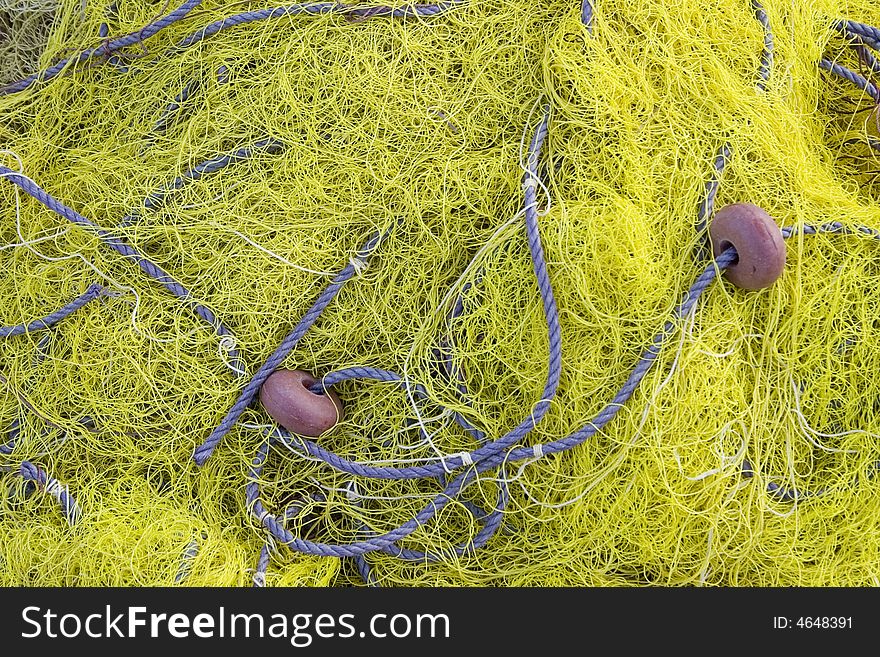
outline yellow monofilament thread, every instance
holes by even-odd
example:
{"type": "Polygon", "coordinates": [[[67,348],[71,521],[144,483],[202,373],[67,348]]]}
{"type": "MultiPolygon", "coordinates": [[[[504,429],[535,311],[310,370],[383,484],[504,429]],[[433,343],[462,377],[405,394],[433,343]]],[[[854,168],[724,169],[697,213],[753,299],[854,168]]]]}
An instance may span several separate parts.
{"type": "MultiPolygon", "coordinates": [[[[235,12],[263,8],[210,0],[182,21],[126,52],[127,73],[112,65],[82,65],[24,92],[0,96],[0,163],[25,175],[100,227],[115,231],[180,281],[229,326],[249,376],[261,365],[372,231],[397,226],[369,263],[337,296],[283,365],[321,375],[356,364],[403,372],[435,401],[415,408],[404,390],[384,382],[346,381],[337,388],[347,407],[344,422],[317,442],[351,460],[392,464],[473,450],[476,444],[441,409],[456,409],[495,441],[535,408],[546,374],[549,343],[522,226],[522,136],[544,102],[551,106],[551,125],[542,160],[541,235],[560,314],[563,364],[560,390],[527,445],[547,444],[580,428],[610,401],[703,266],[695,260],[697,214],[720,147],[730,145],[715,206],[747,201],[763,207],[781,227],[839,223],[880,228],[876,111],[869,96],[816,66],[823,56],[869,75],[858,55],[830,25],[839,17],[880,25],[880,9],[868,2],[763,3],[774,35],[774,60],[764,91],[755,86],[765,36],[748,0],[596,2],[591,34],[580,22],[580,1],[480,0],[431,18],[291,16],[229,28],[176,55],[167,49],[199,28],[235,12]],[[282,143],[180,187],[153,210],[143,200],[201,163],[263,141],[282,143]],[[467,404],[436,368],[436,348],[449,334],[468,389],[467,404]],[[462,291],[467,312],[450,323],[448,309],[462,291]],[[167,121],[163,113],[189,84],[192,91],[167,121]]],[[[880,396],[880,243],[859,236],[797,235],[789,239],[783,277],[767,291],[747,292],[716,280],[663,349],[658,365],[612,422],[588,442],[568,452],[484,473],[463,499],[485,509],[494,506],[503,474],[512,494],[500,532],[477,554],[409,564],[382,552],[366,555],[380,585],[634,585],[850,586],[880,583],[878,443],[880,396]],[[768,494],[769,484],[823,494],[792,501],[768,494]]],[[[189,309],[88,230],[76,227],[0,179],[0,327],[38,319],[100,282],[108,292],[44,333],[0,339],[0,432],[20,424],[12,453],[1,453],[0,585],[249,586],[267,536],[245,501],[248,470],[270,420],[258,404],[248,410],[202,469],[191,454],[225,415],[248,380],[232,371],[224,345],[189,309]],[[82,512],[78,523],[68,527],[50,495],[29,493],[14,472],[24,460],[37,463],[71,489],[82,512]]],[[[365,530],[383,534],[407,521],[443,488],[434,480],[357,479],[358,505],[349,496],[350,477],[275,443],[260,477],[263,501],[273,513],[303,506],[285,525],[293,534],[328,543],[351,543],[365,530]]],[[[138,30],[161,14],[164,2],[119,1],[112,16],[96,3],[63,0],[41,66],[99,44],[102,22],[113,38],[138,30]]],[[[272,544],[266,586],[358,584],[356,570],[333,558],[306,556],[272,544]]],[[[447,555],[481,528],[459,500],[402,543],[407,548],[447,555]]]]}

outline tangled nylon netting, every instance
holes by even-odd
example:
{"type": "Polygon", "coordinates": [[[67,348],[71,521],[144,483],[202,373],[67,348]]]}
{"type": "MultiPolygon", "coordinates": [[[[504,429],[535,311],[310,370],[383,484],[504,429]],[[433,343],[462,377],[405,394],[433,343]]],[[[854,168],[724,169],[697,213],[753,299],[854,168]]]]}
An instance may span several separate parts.
{"type": "Polygon", "coordinates": [[[50,37],[55,20],[58,15],[59,3],[55,0],[0,0],[0,85],[26,76],[34,71],[50,37]]]}
{"type": "Polygon", "coordinates": [[[274,8],[255,2],[87,2],[62,0],[37,68],[8,78],[0,96],[0,260],[7,273],[0,284],[0,478],[0,583],[49,585],[645,585],[880,585],[878,404],[880,268],[880,91],[880,8],[751,0],[609,2],[468,0],[395,6],[307,3],[274,8]],[[769,290],[746,293],[719,277],[738,257],[732,248],[711,259],[707,231],[716,207],[736,202],[757,203],[782,226],[788,251],[784,276],[769,290]],[[314,441],[282,431],[255,400],[261,383],[277,367],[308,370],[345,401],[345,419],[314,441]]]}

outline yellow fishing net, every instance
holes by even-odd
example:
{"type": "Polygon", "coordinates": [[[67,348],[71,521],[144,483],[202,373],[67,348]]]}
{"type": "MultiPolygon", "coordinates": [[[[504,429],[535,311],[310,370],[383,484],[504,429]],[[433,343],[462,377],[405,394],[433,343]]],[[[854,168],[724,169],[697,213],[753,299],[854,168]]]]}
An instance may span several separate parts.
{"type": "MultiPolygon", "coordinates": [[[[438,560],[406,561],[379,550],[364,556],[380,585],[880,585],[880,382],[880,243],[865,234],[806,234],[797,227],[831,223],[880,228],[876,103],[864,89],[818,66],[823,57],[880,82],[880,71],[832,25],[840,18],[880,25],[880,9],[872,2],[766,0],[763,6],[774,44],[766,82],[759,83],[767,33],[749,0],[596,0],[588,27],[575,0],[475,0],[453,4],[433,17],[330,13],[281,16],[225,28],[184,50],[172,46],[218,19],[272,5],[206,0],[185,17],[112,59],[99,55],[21,91],[0,96],[0,162],[130,245],[177,279],[228,327],[235,340],[221,339],[180,300],[103,242],[95,230],[70,223],[4,178],[0,183],[0,327],[28,323],[64,306],[96,282],[106,292],[50,329],[0,339],[0,452],[0,583],[11,585],[250,585],[268,540],[265,585],[338,585],[363,583],[352,560],[302,554],[270,539],[245,497],[250,465],[272,422],[258,403],[251,406],[202,468],[191,458],[257,370],[373,232],[389,232],[282,364],[316,375],[358,365],[399,372],[428,391],[424,403],[394,384],[353,379],[336,386],[347,410],[343,422],[316,442],[352,461],[402,465],[473,450],[477,443],[449,417],[453,408],[494,441],[516,425],[539,403],[548,363],[548,336],[522,223],[525,149],[545,106],[550,108],[548,137],[541,156],[540,231],[562,324],[562,380],[549,412],[522,444],[547,444],[584,426],[611,400],[700,271],[698,213],[710,180],[719,179],[715,207],[746,201],[765,208],[779,225],[793,227],[784,274],[771,289],[749,293],[717,279],[664,345],[656,367],[600,434],[571,450],[481,473],[477,483],[399,545],[444,556],[438,560]],[[470,503],[492,510],[503,479],[511,492],[500,531],[472,555],[451,553],[482,529],[470,503]],[[54,498],[18,476],[22,462],[34,463],[75,498],[80,517],[69,525],[54,498]],[[249,148],[249,156],[170,190],[152,209],[143,200],[207,160],[249,148]],[[468,394],[437,373],[435,351],[448,336],[468,394]],[[457,294],[467,310],[452,322],[447,311],[457,294]],[[730,151],[722,173],[713,164],[726,145],[730,151]]],[[[351,476],[275,442],[259,478],[265,507],[277,515],[296,504],[299,512],[284,522],[294,536],[343,545],[390,531],[411,519],[444,488],[436,479],[388,480],[351,476]]],[[[63,1],[39,69],[137,30],[175,9],[163,0],[63,1]]]]}

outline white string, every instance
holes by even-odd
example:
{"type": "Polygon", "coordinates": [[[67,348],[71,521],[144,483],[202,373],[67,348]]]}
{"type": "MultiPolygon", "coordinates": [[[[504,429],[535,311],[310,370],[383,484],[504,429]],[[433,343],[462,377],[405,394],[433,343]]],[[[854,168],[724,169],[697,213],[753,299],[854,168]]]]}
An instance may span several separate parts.
{"type": "Polygon", "coordinates": [[[789,376],[794,394],[795,407],[792,410],[797,418],[801,427],[804,431],[804,437],[817,448],[830,453],[839,453],[858,454],[858,450],[847,450],[828,447],[811,437],[810,434],[824,438],[836,438],[856,434],[862,434],[874,438],[880,438],[880,435],[863,430],[858,429],[835,433],[822,433],[810,427],[800,408],[800,391],[792,375],[789,376]]]}
{"type": "MultiPolygon", "coordinates": [[[[662,383],[655,389],[643,412],[639,425],[631,438],[617,453],[613,461],[603,468],[584,488],[578,495],[560,503],[550,504],[536,499],[527,489],[524,483],[519,480],[527,466],[537,461],[537,458],[524,461],[520,466],[515,477],[507,482],[517,481],[524,494],[534,504],[543,508],[554,509],[564,508],[581,500],[612,472],[616,470],[625,459],[630,449],[637,441],[641,434],[653,405],[660,393],[672,379],[678,367],[679,360],[683,350],[686,334],[685,327],[683,327],[678,348],[669,373],[662,383]]],[[[694,322],[697,307],[696,303],[684,321],[694,322]]]]}
{"type": "MultiPolygon", "coordinates": [[[[137,319],[141,301],[140,295],[135,288],[122,284],[99,268],[87,259],[79,252],[57,257],[52,257],[40,252],[32,246],[33,242],[24,238],[21,222],[21,204],[20,189],[18,185],[14,185],[16,220],[16,232],[22,246],[40,258],[52,262],[60,262],[73,259],[77,259],[102,278],[110,282],[112,286],[121,292],[121,294],[115,294],[111,291],[105,291],[104,295],[120,297],[124,294],[134,294],[135,300],[131,316],[131,323],[136,333],[154,342],[165,344],[177,342],[188,337],[197,331],[193,330],[187,333],[181,333],[172,338],[159,338],[140,328],[137,319]]],[[[19,173],[18,175],[36,185],[34,181],[23,173],[19,173]]],[[[0,177],[8,177],[9,174],[0,174],[0,177]]]]}
{"type": "Polygon", "coordinates": [[[679,472],[684,478],[690,481],[700,481],[710,476],[724,472],[732,467],[741,465],[746,454],[748,439],[748,429],[742,420],[733,420],[725,425],[717,435],[718,451],[714,454],[719,457],[720,463],[719,467],[707,470],[694,476],[685,475],[677,449],[673,447],[673,455],[676,461],[679,472]],[[740,447],[734,455],[726,455],[723,450],[723,443],[724,439],[734,424],[739,424],[742,430],[740,447]]]}
{"type": "MultiPolygon", "coordinates": [[[[727,352],[719,353],[707,350],[699,349],[696,350],[697,353],[715,358],[725,358],[735,354],[738,346],[747,339],[753,338],[758,339],[764,338],[764,334],[754,333],[748,333],[742,335],[736,339],[727,352]]],[[[696,322],[692,322],[687,330],[687,336],[689,341],[694,341],[693,329],[696,322]]]]}
{"type": "Polygon", "coordinates": [[[70,231],[70,228],[64,228],[50,235],[47,235],[23,242],[10,243],[2,245],[0,245],[0,251],[10,249],[37,244],[47,241],[53,240],[64,235],[70,231]]]}
{"type": "Polygon", "coordinates": [[[712,552],[712,547],[714,528],[710,528],[708,532],[707,549],[706,555],[704,559],[704,563],[701,569],[699,579],[698,581],[700,586],[704,585],[708,574],[710,571],[710,563],[712,552]]]}
{"type": "Polygon", "coordinates": [[[301,271],[312,274],[322,276],[334,276],[336,272],[330,272],[311,269],[295,263],[268,249],[255,242],[242,233],[238,231],[224,226],[216,225],[217,228],[224,228],[257,249],[287,265],[301,271]]]}
{"type": "MultiPolygon", "coordinates": [[[[782,518],[787,518],[796,513],[798,509],[798,502],[801,496],[796,494],[791,502],[790,508],[785,512],[778,511],[770,504],[765,501],[773,497],[767,490],[766,483],[761,482],[765,490],[768,494],[762,496],[765,502],[763,508],[775,515],[782,518]]],[[[792,491],[796,491],[795,484],[795,476],[793,452],[790,438],[787,434],[785,438],[786,454],[786,460],[788,467],[788,485],[792,491]]]]}
{"type": "Polygon", "coordinates": [[[236,426],[248,429],[270,431],[274,431],[278,429],[277,425],[271,424],[258,424],[243,422],[239,422],[236,426]]]}
{"type": "Polygon", "coordinates": [[[764,337],[763,334],[749,333],[751,334],[745,334],[741,336],[736,340],[728,351],[721,353],[712,352],[707,350],[697,349],[697,353],[715,358],[725,358],[735,354],[739,345],[747,339],[752,338],[760,339],[764,337]]]}
{"type": "MultiPolygon", "coordinates": [[[[427,461],[435,461],[442,462],[451,457],[447,454],[436,456],[426,456],[418,458],[404,459],[392,459],[394,458],[361,461],[357,461],[358,464],[366,466],[379,466],[399,464],[404,464],[423,463],[427,461]]],[[[282,438],[280,434],[276,433],[282,445],[292,454],[307,461],[322,464],[327,464],[323,459],[309,455],[304,448],[298,448],[289,443],[293,442],[285,438],[282,438]]],[[[247,428],[263,428],[267,426],[278,431],[278,427],[270,425],[252,425],[240,423],[236,426],[241,426],[247,428]]]]}
{"type": "Polygon", "coordinates": [[[369,268],[369,262],[363,255],[359,254],[350,258],[349,263],[355,270],[356,275],[361,275],[369,268]]]}
{"type": "Polygon", "coordinates": [[[497,246],[496,241],[503,242],[502,234],[513,226],[524,214],[524,210],[520,210],[511,219],[499,226],[475,254],[462,273],[450,287],[435,309],[433,313],[428,316],[417,332],[417,336],[414,340],[403,363],[402,375],[408,400],[425,437],[428,442],[441,459],[446,458],[433,442],[434,433],[428,431],[411,389],[410,380],[410,368],[418,342],[418,334],[427,332],[430,324],[445,308],[454,294],[459,293],[466,279],[478,265],[482,257],[492,248],[497,246]]]}
{"type": "MultiPolygon", "coordinates": [[[[427,330],[430,321],[435,320],[449,302],[453,294],[459,294],[464,282],[486,253],[492,248],[496,246],[495,241],[502,241],[502,234],[517,222],[525,213],[525,209],[521,209],[508,221],[498,227],[477,252],[468,264],[463,272],[449,288],[439,304],[419,329],[419,333],[427,330]]],[[[532,107],[526,123],[527,127],[522,133],[519,151],[518,164],[527,176],[526,181],[528,185],[538,184],[546,195],[546,206],[543,212],[538,212],[539,216],[544,216],[549,212],[552,204],[552,196],[549,190],[534,172],[527,168],[524,162],[523,157],[527,135],[532,131],[531,124],[532,118],[542,99],[539,98],[532,107]]],[[[409,386],[409,377],[410,367],[418,339],[414,339],[403,365],[403,379],[406,384],[407,396],[421,428],[426,439],[437,454],[442,455],[441,450],[434,444],[433,437],[437,434],[428,431],[424,424],[420,411],[409,386]]],[[[452,473],[446,467],[445,461],[441,461],[448,475],[452,473]]]]}
{"type": "Polygon", "coordinates": [[[51,477],[47,477],[47,481],[44,488],[46,492],[54,498],[60,503],[64,505],[64,513],[67,518],[68,522],[71,526],[77,522],[79,515],[79,509],[69,492],[69,487],[61,484],[59,480],[51,477]],[[67,494],[65,498],[63,494],[67,494]]]}
{"type": "MultiPolygon", "coordinates": [[[[440,425],[435,433],[438,433],[450,425],[452,420],[453,412],[450,408],[443,407],[441,411],[436,415],[429,417],[425,417],[417,418],[418,425],[421,430],[420,435],[425,436],[427,432],[426,423],[431,422],[440,422],[440,425]]],[[[425,447],[433,446],[428,436],[424,439],[412,444],[394,444],[395,448],[409,451],[425,447]]],[[[409,432],[413,428],[412,424],[396,430],[389,435],[384,435],[379,438],[385,438],[386,441],[391,441],[397,436],[409,432]]],[[[393,384],[399,387],[402,382],[409,393],[409,384],[403,379],[400,380],[386,381],[376,381],[379,383],[393,384]]],[[[444,457],[442,453],[438,452],[439,461],[444,457]]],[[[322,384],[326,385],[324,383],[326,379],[326,375],[322,379],[322,384]]],[[[418,462],[417,458],[408,462],[418,462]]]]}
{"type": "MultiPolygon", "coordinates": [[[[0,155],[9,155],[13,157],[16,161],[18,165],[18,169],[17,173],[22,174],[24,169],[24,164],[22,158],[14,151],[10,149],[0,149],[0,155]]],[[[9,174],[3,174],[0,177],[4,177],[9,174]]]]}
{"type": "MultiPolygon", "coordinates": [[[[550,212],[552,204],[552,195],[547,187],[537,174],[537,171],[533,171],[528,168],[525,161],[526,141],[533,132],[532,125],[532,120],[537,109],[542,106],[543,97],[539,97],[531,108],[526,121],[526,128],[521,136],[518,155],[518,166],[527,177],[523,184],[524,187],[531,186],[539,186],[544,193],[546,200],[546,204],[544,210],[537,213],[541,217],[545,216],[550,212]]],[[[552,111],[552,106],[548,106],[548,122],[552,111]]]]}
{"type": "MultiPolygon", "coordinates": [[[[60,4],[53,0],[44,0],[42,3],[38,2],[27,2],[24,0],[11,0],[8,5],[3,7],[3,10],[7,12],[20,12],[24,14],[40,12],[55,12],[60,8],[60,4]]],[[[1,154],[5,151],[0,151],[1,154]]]]}
{"type": "Polygon", "coordinates": [[[348,487],[335,487],[323,484],[311,477],[310,480],[314,485],[323,489],[329,492],[337,492],[345,495],[348,500],[360,508],[359,500],[394,501],[413,499],[424,500],[422,499],[436,497],[436,493],[427,492],[420,494],[407,494],[392,496],[371,495],[360,492],[357,488],[353,481],[349,483],[354,487],[354,490],[348,487]]]}
{"type": "Polygon", "coordinates": [[[240,376],[248,376],[247,372],[238,368],[228,357],[231,352],[237,348],[237,342],[234,336],[230,335],[226,335],[221,338],[218,347],[218,354],[220,358],[227,367],[228,368],[240,376]]]}
{"type": "Polygon", "coordinates": [[[60,498],[61,494],[64,489],[61,484],[58,480],[51,477],[50,476],[47,480],[45,487],[45,491],[54,497],[60,498]]]}
{"type": "MultiPolygon", "coordinates": [[[[450,408],[444,408],[444,410],[435,416],[423,418],[423,423],[428,422],[434,423],[439,421],[441,424],[437,431],[447,428],[451,424],[453,412],[450,408]]],[[[421,440],[412,444],[395,444],[396,448],[408,451],[431,446],[428,440],[421,440]]],[[[405,426],[395,431],[393,435],[399,435],[409,432],[413,426],[405,426]]]]}

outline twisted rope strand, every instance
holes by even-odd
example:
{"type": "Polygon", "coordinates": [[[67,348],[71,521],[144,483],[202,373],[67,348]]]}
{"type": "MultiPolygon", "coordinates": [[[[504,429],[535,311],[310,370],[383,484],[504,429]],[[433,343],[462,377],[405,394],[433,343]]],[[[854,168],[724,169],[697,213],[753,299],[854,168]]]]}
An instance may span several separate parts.
{"type": "Polygon", "coordinates": [[[774,57],[774,43],[773,34],[771,30],[769,19],[760,0],[751,0],[752,7],[756,18],[763,26],[764,34],[764,45],[758,75],[759,79],[756,85],[760,91],[765,91],[767,82],[770,76],[774,57]]]}
{"type": "MultiPolygon", "coordinates": [[[[549,345],[548,376],[541,399],[532,415],[505,437],[484,447],[484,454],[499,453],[526,435],[546,413],[558,387],[561,369],[561,340],[557,309],[540,240],[536,195],[538,162],[542,145],[548,134],[549,112],[545,113],[531,140],[523,180],[526,234],[534,272],[541,297],[548,329],[549,345]]],[[[475,473],[473,469],[455,478],[435,500],[410,522],[383,536],[373,536],[351,546],[328,546],[297,539],[261,504],[258,478],[267,457],[269,440],[263,442],[252,464],[246,494],[248,504],[257,518],[280,541],[299,550],[326,556],[357,557],[369,551],[382,550],[401,558],[420,561],[441,559],[442,555],[403,549],[394,544],[426,522],[470,483],[475,473]]],[[[442,477],[445,482],[446,463],[410,468],[374,468],[350,462],[310,441],[302,440],[305,446],[320,453],[327,462],[334,461],[364,472],[381,472],[385,478],[403,479],[416,472],[423,473],[417,478],[442,477]]],[[[499,498],[494,511],[486,516],[483,526],[472,542],[452,548],[457,555],[470,554],[488,541],[501,525],[505,508],[509,499],[509,492],[505,484],[499,487],[499,498]]],[[[393,373],[375,368],[353,367],[325,376],[321,384],[325,387],[346,379],[366,375],[377,380],[400,381],[401,377],[393,373]]],[[[456,456],[462,463],[475,463],[479,449],[472,453],[456,456]]],[[[285,433],[278,431],[278,438],[288,444],[285,433]]]]}
{"type": "Polygon", "coordinates": [[[6,430],[6,443],[0,443],[0,454],[7,455],[11,454],[14,449],[21,431],[21,420],[16,417],[10,423],[6,430]]]}
{"type": "MultiPolygon", "coordinates": [[[[212,327],[219,337],[232,336],[231,332],[222,324],[211,309],[194,299],[191,294],[184,286],[122,239],[99,227],[74,210],[57,200],[27,177],[0,164],[0,176],[9,180],[42,204],[60,216],[74,223],[92,230],[111,248],[127,258],[131,259],[146,273],[173,294],[190,305],[196,314],[212,327]]],[[[238,360],[238,354],[230,349],[230,355],[234,360],[238,360]]]]}
{"type": "MultiPolygon", "coordinates": [[[[148,210],[154,211],[163,207],[171,195],[180,190],[189,183],[197,181],[204,176],[218,172],[235,163],[246,161],[261,153],[276,154],[281,152],[284,148],[284,143],[272,138],[264,138],[230,153],[223,153],[197,164],[164,186],[150,193],[143,201],[143,207],[148,210]]],[[[138,222],[141,216],[135,211],[125,216],[120,222],[119,226],[124,228],[138,222]]]]}
{"type": "Polygon", "coordinates": [[[51,477],[43,470],[29,461],[23,461],[20,466],[18,474],[26,481],[31,481],[51,495],[57,500],[70,526],[74,525],[78,520],[80,512],[75,500],[70,494],[66,486],[62,486],[59,481],[51,477]]]}
{"type": "Polygon", "coordinates": [[[261,548],[257,566],[253,576],[253,588],[261,588],[265,587],[265,579],[270,559],[269,545],[266,543],[261,548]]]}
{"type": "MultiPolygon", "coordinates": [[[[207,25],[179,42],[168,54],[181,51],[227,28],[262,20],[302,14],[313,15],[336,13],[357,16],[389,16],[395,18],[420,17],[426,18],[442,14],[462,4],[467,0],[451,0],[431,5],[410,5],[396,8],[382,7],[378,11],[354,8],[337,2],[298,4],[282,7],[245,12],[224,18],[207,25]]],[[[91,59],[100,59],[116,65],[122,61],[114,53],[119,50],[145,41],[159,32],[183,19],[201,4],[203,0],[187,0],[183,4],[168,14],[154,21],[137,31],[119,38],[103,42],[100,46],[86,50],[75,56],[65,59],[42,71],[0,88],[0,95],[15,93],[25,90],[38,82],[47,82],[59,75],[71,65],[85,62],[91,59]]],[[[127,73],[127,67],[122,65],[122,69],[127,73]]]]}
{"type": "Polygon", "coordinates": [[[181,118],[179,113],[183,106],[199,89],[201,85],[198,78],[183,87],[166,107],[160,117],[153,126],[150,137],[152,138],[163,134],[175,123],[181,118]]]}
{"type": "MultiPolygon", "coordinates": [[[[474,459],[472,466],[452,480],[445,489],[423,508],[414,518],[389,532],[345,545],[326,544],[305,540],[295,536],[280,524],[277,519],[266,511],[259,498],[259,486],[257,478],[267,455],[268,443],[264,442],[252,464],[247,498],[264,526],[281,542],[294,550],[322,556],[352,557],[372,551],[380,550],[399,556],[407,556],[406,552],[392,546],[426,523],[477,479],[477,475],[506,463],[535,458],[535,450],[530,447],[515,448],[506,453],[489,456],[478,461],[474,459]]],[[[608,423],[631,396],[656,361],[663,344],[672,333],[677,321],[689,313],[701,295],[717,275],[736,260],[736,251],[732,247],[720,255],[716,261],[709,264],[696,280],[674,312],[673,317],[655,337],[614,399],[585,427],[567,437],[542,446],[543,456],[573,448],[588,439],[608,423]]]]}
{"type": "MultiPolygon", "coordinates": [[[[494,442],[487,443],[469,453],[452,455],[444,461],[405,467],[370,466],[348,460],[321,447],[312,441],[302,438],[298,441],[301,449],[311,456],[324,460],[335,469],[360,476],[385,479],[416,479],[441,476],[464,465],[478,462],[482,459],[500,454],[519,442],[536,426],[547,412],[558,387],[561,373],[561,333],[555,299],[550,282],[539,234],[536,195],[538,157],[548,129],[549,114],[545,114],[531,140],[523,182],[527,241],[532,259],[534,272],[542,300],[549,341],[548,375],[543,391],[531,414],[522,420],[516,427],[494,442]]],[[[379,376],[392,376],[387,380],[400,380],[394,373],[386,373],[379,376]]],[[[249,394],[250,399],[255,397],[258,385],[249,394]]],[[[225,427],[224,434],[232,425],[225,422],[221,427],[225,427]]],[[[238,415],[248,404],[244,402],[238,415]]],[[[292,442],[290,446],[296,448],[296,444],[292,442]]]]}
{"type": "Polygon", "coordinates": [[[853,83],[855,85],[866,92],[876,103],[880,104],[880,90],[871,82],[859,74],[837,63],[823,58],[819,63],[819,67],[853,83]]]}
{"type": "Polygon", "coordinates": [[[187,0],[173,11],[147,25],[140,30],[119,38],[104,42],[101,46],[83,51],[77,55],[59,62],[45,70],[29,76],[19,81],[0,88],[0,95],[15,93],[25,90],[37,82],[47,82],[57,76],[70,65],[84,62],[92,58],[106,57],[116,51],[134,44],[142,43],[159,32],[186,17],[190,12],[201,4],[202,0],[187,0]]]}
{"type": "Polygon", "coordinates": [[[581,12],[580,19],[582,24],[587,27],[588,32],[592,35],[593,27],[594,8],[591,0],[582,0],[581,7],[581,12]]]}
{"type": "MultiPolygon", "coordinates": [[[[357,265],[350,263],[337,275],[308,310],[293,330],[281,343],[244,388],[239,397],[222,421],[202,444],[196,448],[193,457],[196,463],[201,466],[205,463],[221,440],[234,426],[243,412],[256,397],[262,385],[272,372],[281,364],[342,288],[357,272],[357,265]]],[[[392,229],[374,234],[359,252],[357,258],[361,261],[366,261],[392,229]]]]}
{"type": "Polygon", "coordinates": [[[48,329],[49,328],[101,296],[105,288],[98,284],[91,284],[86,291],[64,306],[44,317],[25,324],[4,327],[0,325],[0,339],[48,329]]]}
{"type": "Polygon", "coordinates": [[[396,8],[386,7],[367,9],[358,9],[336,2],[320,2],[305,4],[298,4],[245,12],[229,16],[209,24],[181,40],[168,54],[176,54],[223,30],[241,25],[288,16],[309,15],[314,16],[333,13],[365,18],[384,16],[396,18],[419,17],[427,18],[441,14],[463,4],[466,0],[449,0],[451,1],[432,5],[412,5],[396,8]]]}
{"type": "Polygon", "coordinates": [[[703,236],[697,247],[697,262],[704,262],[710,257],[709,238],[707,232],[708,222],[714,214],[714,206],[722,175],[731,154],[730,144],[723,143],[713,163],[713,171],[705,186],[705,192],[697,213],[696,233],[703,236]]]}
{"type": "Polygon", "coordinates": [[[838,20],[831,24],[833,28],[847,35],[858,37],[865,43],[876,50],[880,50],[880,28],[849,20],[838,20]]]}

